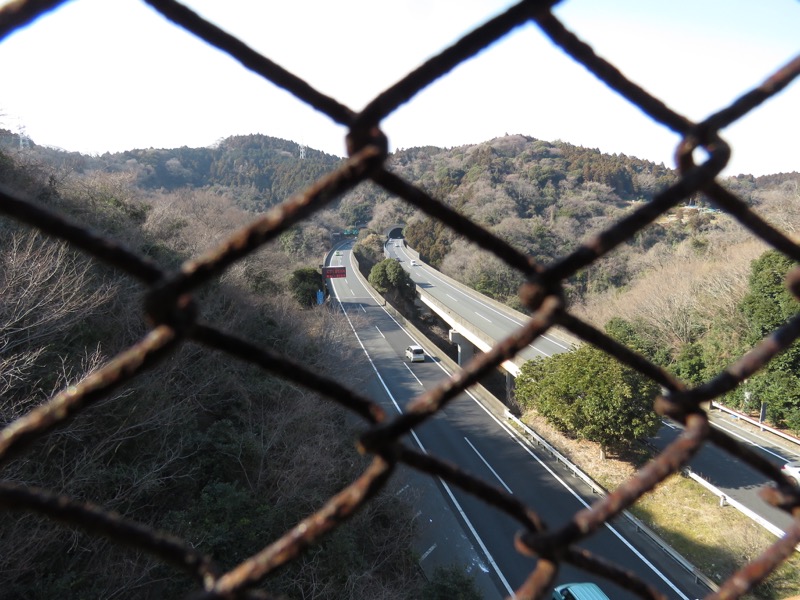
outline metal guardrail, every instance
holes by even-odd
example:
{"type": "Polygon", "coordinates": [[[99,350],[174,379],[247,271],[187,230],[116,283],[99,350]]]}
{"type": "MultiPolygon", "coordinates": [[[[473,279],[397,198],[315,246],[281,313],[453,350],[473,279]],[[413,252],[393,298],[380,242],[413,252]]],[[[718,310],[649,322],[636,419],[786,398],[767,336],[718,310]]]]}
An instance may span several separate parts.
{"type": "Polygon", "coordinates": [[[711,407],[731,415],[737,418],[758,427],[763,431],[767,431],[794,444],[800,445],[800,439],[755,420],[744,414],[712,401],[711,403],[711,407]]]}
{"type": "MultiPolygon", "coordinates": [[[[479,293],[460,282],[452,278],[446,274],[436,270],[437,276],[444,280],[449,284],[467,294],[473,294],[481,296],[481,301],[492,306],[496,310],[514,317],[520,322],[524,322],[528,316],[492,298],[479,293]]],[[[576,346],[580,345],[582,341],[563,328],[554,325],[547,333],[570,345],[576,346]]],[[[413,251],[419,263],[426,264],[426,268],[433,269],[432,267],[419,258],[419,253],[413,250],[410,246],[406,246],[406,251],[413,251]]],[[[456,314],[437,301],[437,305],[447,312],[448,316],[456,316],[456,314]]],[[[424,289],[417,286],[417,291],[421,297],[423,292],[430,298],[435,301],[424,289]]],[[[520,361],[519,366],[524,362],[520,361]]],[[[496,340],[491,340],[492,343],[496,340]]]]}
{"type": "Polygon", "coordinates": [[[718,497],[726,504],[730,505],[774,535],[779,538],[784,536],[785,532],[762,517],[744,505],[729,496],[702,477],[693,472],[688,466],[684,470],[687,476],[718,497]]]}
{"type": "MultiPolygon", "coordinates": [[[[666,554],[677,564],[692,576],[696,582],[706,586],[710,590],[715,592],[719,590],[719,586],[684,557],[676,551],[653,531],[628,511],[624,510],[621,514],[626,520],[634,526],[637,531],[648,537],[649,540],[666,554]]],[[[609,492],[562,454],[541,436],[523,422],[508,412],[505,417],[510,421],[539,447],[543,449],[591,489],[592,493],[604,496],[609,492]]]]}
{"type": "MultiPolygon", "coordinates": [[[[604,496],[608,494],[607,490],[566,457],[544,438],[509,411],[506,405],[480,384],[476,384],[468,392],[499,420],[511,422],[512,430],[525,441],[543,450],[588,487],[592,493],[604,496]]],[[[373,298],[396,320],[413,334],[415,341],[425,347],[427,353],[444,362],[451,373],[459,372],[462,368],[446,355],[440,353],[438,348],[399,311],[378,292],[370,284],[360,271],[357,259],[354,254],[351,260],[358,266],[355,270],[357,276],[373,298]]],[[[638,532],[646,536],[649,541],[694,578],[695,582],[704,585],[708,589],[715,592],[719,590],[719,586],[673,548],[652,530],[627,510],[621,514],[638,532]]],[[[428,294],[418,287],[418,292],[428,294]]]]}

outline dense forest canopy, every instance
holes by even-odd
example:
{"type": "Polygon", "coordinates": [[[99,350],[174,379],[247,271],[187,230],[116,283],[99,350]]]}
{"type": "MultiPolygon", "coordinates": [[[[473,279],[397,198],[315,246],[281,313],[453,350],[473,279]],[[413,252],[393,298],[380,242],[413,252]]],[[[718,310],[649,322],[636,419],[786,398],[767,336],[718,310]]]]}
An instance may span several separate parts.
{"type": "MultiPolygon", "coordinates": [[[[445,149],[428,146],[398,150],[391,155],[387,167],[540,262],[548,263],[568,253],[589,236],[606,228],[677,180],[675,172],[663,165],[620,154],[611,155],[559,141],[549,142],[522,135],[508,135],[482,143],[445,149]]],[[[92,157],[31,145],[27,154],[56,167],[55,179],[69,172],[108,182],[114,174],[117,182],[151,194],[180,193],[204,194],[208,202],[221,195],[247,211],[262,212],[301,190],[340,163],[341,159],[291,142],[262,135],[228,137],[209,148],[144,149],[92,157]]],[[[437,221],[373,184],[365,182],[283,238],[286,251],[321,252],[333,233],[357,226],[378,233],[397,223],[405,224],[404,236],[426,261],[487,295],[514,305],[521,277],[437,221]]],[[[568,299],[579,304],[588,295],[626,288],[642,268],[642,257],[657,252],[662,254],[687,242],[700,249],[725,218],[698,194],[636,235],[613,252],[564,283],[568,299]]],[[[722,182],[753,206],[768,200],[773,223],[790,228],[799,209],[789,200],[797,195],[800,173],[761,176],[737,175],[722,182]]],[[[0,130],[0,147],[17,148],[20,140],[14,133],[0,130]]]]}
{"type": "MultiPolygon", "coordinates": [[[[590,236],[606,228],[677,180],[675,172],[663,165],[620,154],[611,155],[559,141],[549,142],[522,135],[508,135],[482,143],[445,149],[428,146],[398,150],[391,155],[387,167],[543,264],[565,255],[590,236]]],[[[228,137],[209,148],[145,149],[90,157],[32,145],[29,154],[58,167],[57,174],[71,172],[91,178],[115,176],[117,181],[149,193],[204,194],[209,203],[221,195],[246,211],[263,211],[301,190],[340,163],[341,159],[291,142],[262,135],[228,137]]],[[[499,300],[518,306],[516,297],[521,277],[453,232],[447,226],[370,183],[364,183],[282,238],[286,251],[321,253],[333,234],[357,226],[380,234],[393,224],[405,224],[404,236],[426,261],[476,289],[499,300]]],[[[687,241],[699,250],[725,219],[699,194],[637,234],[612,253],[565,282],[567,298],[577,304],[590,295],[625,288],[645,266],[643,256],[668,253],[687,241]]],[[[799,209],[788,199],[796,196],[800,181],[800,173],[761,176],[737,175],[722,182],[753,206],[768,200],[773,223],[790,228],[799,209]]],[[[14,133],[0,131],[0,147],[17,148],[20,140],[14,133]]]]}
{"type": "MultiPolygon", "coordinates": [[[[293,193],[304,188],[339,164],[340,158],[289,141],[262,135],[231,136],[205,148],[138,149],[117,153],[108,153],[98,156],[88,156],[39,147],[34,144],[32,150],[44,160],[63,164],[65,168],[78,173],[94,171],[131,174],[135,185],[145,190],[173,191],[182,188],[222,188],[233,192],[242,207],[257,211],[264,210],[280,202],[293,193]]],[[[0,147],[11,148],[18,144],[18,136],[7,131],[0,130],[0,147]]]]}

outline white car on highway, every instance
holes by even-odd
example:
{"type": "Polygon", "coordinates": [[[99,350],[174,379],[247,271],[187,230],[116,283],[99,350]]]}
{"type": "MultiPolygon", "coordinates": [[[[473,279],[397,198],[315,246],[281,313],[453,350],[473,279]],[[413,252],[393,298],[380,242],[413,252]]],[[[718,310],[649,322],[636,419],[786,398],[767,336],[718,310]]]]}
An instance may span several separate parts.
{"type": "Polygon", "coordinates": [[[783,473],[792,484],[796,486],[800,483],[800,461],[791,461],[783,465],[782,470],[783,473]]]}
{"type": "Polygon", "coordinates": [[[424,351],[422,347],[418,345],[411,345],[406,348],[405,353],[406,358],[411,362],[425,362],[425,356],[424,351]]]}

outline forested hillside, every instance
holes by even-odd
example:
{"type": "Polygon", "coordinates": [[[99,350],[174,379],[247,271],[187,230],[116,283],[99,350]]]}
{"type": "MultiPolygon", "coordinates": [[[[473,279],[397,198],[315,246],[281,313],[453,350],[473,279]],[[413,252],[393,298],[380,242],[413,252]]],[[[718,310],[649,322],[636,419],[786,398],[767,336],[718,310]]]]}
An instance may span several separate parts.
{"type": "MultiPolygon", "coordinates": [[[[664,216],[605,257],[564,283],[566,296],[575,310],[601,328],[611,321],[618,334],[634,328],[639,348],[648,348],[652,359],[695,383],[714,373],[753,342],[741,305],[748,288],[752,262],[767,249],[724,214],[713,209],[700,194],[664,216]]],[[[609,226],[676,180],[675,172],[663,165],[623,155],[611,155],[559,141],[549,142],[522,135],[509,135],[482,143],[448,149],[427,147],[399,150],[390,156],[389,168],[544,264],[563,256],[593,234],[609,226]]],[[[168,259],[170,252],[161,239],[194,221],[205,220],[213,232],[217,218],[206,215],[242,209],[256,212],[283,200],[341,160],[307,148],[284,140],[254,135],[229,137],[211,148],[143,150],[89,157],[37,147],[31,156],[51,166],[51,182],[63,181],[88,197],[130,188],[157,199],[153,215],[181,207],[183,218],[175,217],[145,248],[152,256],[168,259]]],[[[365,183],[280,238],[281,250],[292,256],[315,256],[306,266],[318,264],[317,257],[330,246],[332,235],[357,224],[365,228],[361,246],[373,239],[374,252],[380,253],[380,236],[387,227],[403,223],[406,240],[430,263],[477,290],[519,308],[517,293],[522,278],[502,263],[454,234],[449,228],[375,186],[365,183]]],[[[800,229],[800,173],[748,176],[724,178],[721,182],[789,235],[800,229]]],[[[19,139],[8,132],[0,133],[0,143],[13,148],[19,139]]],[[[181,251],[191,254],[200,250],[195,242],[182,242],[181,251]]],[[[262,290],[275,284],[267,273],[260,273],[262,290]]],[[[773,403],[775,419],[786,420],[786,412],[773,403]]],[[[744,396],[727,400],[742,405],[744,396]]],[[[800,385],[795,398],[800,407],[800,385]]]]}
{"type": "MultiPolygon", "coordinates": [[[[691,384],[698,384],[714,376],[765,336],[797,313],[800,305],[786,289],[785,276],[796,265],[744,230],[732,217],[719,213],[705,213],[683,208],[672,212],[664,227],[681,227],[691,219],[703,218],[702,225],[683,240],[671,243],[659,242],[645,252],[632,256],[633,275],[627,285],[583,297],[573,308],[579,315],[602,328],[691,384]]],[[[771,366],[722,399],[730,406],[757,414],[762,402],[767,402],[767,416],[772,424],[787,427],[800,434],[800,384],[797,378],[799,345],[795,343],[790,350],[774,361],[771,366]]],[[[792,173],[759,178],[741,177],[728,179],[725,184],[751,205],[760,215],[794,238],[800,229],[800,174],[792,173]]]]}
{"type": "MultiPolygon", "coordinates": [[[[354,449],[355,425],[339,407],[298,386],[200,346],[188,344],[169,358],[4,465],[3,479],[84,500],[182,537],[227,568],[261,549],[318,508],[360,473],[367,462],[354,449]]],[[[145,334],[141,286],[113,269],[9,219],[0,219],[0,422],[5,425],[102,364],[145,334]]],[[[173,267],[207,249],[250,218],[222,188],[172,191],[138,187],[132,173],[66,168],[75,156],[46,150],[0,153],[0,181],[50,208],[100,232],[157,261],[163,267],[173,267]]],[[[353,353],[352,334],[343,318],[330,310],[301,308],[288,291],[289,274],[297,267],[317,264],[330,239],[292,234],[231,267],[224,276],[195,295],[204,321],[295,358],[320,373],[335,376],[343,360],[349,364],[346,384],[357,389],[364,375],[353,353]]],[[[151,556],[26,512],[10,512],[3,508],[0,532],[0,595],[4,598],[178,598],[197,588],[181,571],[151,556]]],[[[411,552],[412,512],[389,490],[321,544],[267,580],[266,589],[287,598],[420,598],[424,585],[411,552]]],[[[323,228],[310,222],[307,231],[323,228]]]]}
{"type": "MultiPolygon", "coordinates": [[[[585,236],[610,224],[637,202],[645,202],[675,179],[675,174],[665,166],[621,155],[611,155],[561,142],[552,143],[520,135],[510,135],[480,144],[449,149],[415,148],[396,152],[389,163],[392,169],[518,248],[545,263],[569,251],[585,236]]],[[[450,231],[444,223],[434,221],[374,188],[364,186],[343,200],[342,207],[348,213],[369,214],[371,229],[380,230],[392,223],[406,223],[405,235],[410,245],[419,251],[423,259],[488,295],[513,303],[521,280],[492,257],[480,253],[450,231]]],[[[594,266],[579,279],[569,282],[569,294],[579,296],[587,292],[623,285],[631,275],[627,259],[615,263],[594,266]]],[[[685,231],[655,228],[649,235],[638,238],[632,243],[634,251],[648,248],[659,239],[688,235],[685,231]]]]}
{"type": "MultiPolygon", "coordinates": [[[[249,210],[262,211],[285,199],[288,195],[309,185],[323,174],[335,168],[341,159],[290,141],[260,135],[232,136],[220,141],[210,148],[139,149],[96,156],[87,156],[33,145],[31,152],[39,159],[64,170],[81,174],[96,172],[127,174],[135,186],[147,190],[173,191],[183,188],[224,189],[240,206],[249,210]]],[[[0,147],[12,148],[18,144],[18,137],[10,132],[0,130],[0,147]]]]}

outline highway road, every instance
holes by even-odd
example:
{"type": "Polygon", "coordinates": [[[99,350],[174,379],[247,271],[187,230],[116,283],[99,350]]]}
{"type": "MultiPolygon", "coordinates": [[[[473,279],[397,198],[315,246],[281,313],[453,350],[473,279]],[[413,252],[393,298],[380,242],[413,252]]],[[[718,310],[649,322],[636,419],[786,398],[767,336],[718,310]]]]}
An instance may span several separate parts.
{"type": "MultiPolygon", "coordinates": [[[[411,265],[414,258],[400,241],[390,240],[386,248],[390,257],[397,257],[416,283],[435,298],[486,335],[498,340],[505,337],[522,324],[518,314],[489,303],[475,291],[454,286],[436,270],[417,260],[417,266],[411,265]]],[[[785,528],[792,522],[789,515],[766,504],[758,495],[758,490],[768,481],[761,474],[724,452],[711,445],[706,445],[691,461],[690,466],[695,472],[718,488],[728,497],[736,500],[781,530],[785,528]]],[[[737,439],[749,445],[779,466],[786,462],[800,458],[797,448],[791,449],[777,444],[766,435],[756,436],[740,427],[734,421],[724,418],[719,412],[712,415],[712,425],[724,430],[737,439]]],[[[529,359],[538,356],[549,356],[569,349],[568,343],[550,334],[538,338],[522,356],[529,359]]],[[[663,449],[680,434],[678,425],[665,422],[658,435],[651,441],[656,448],[663,449]]]]}
{"type": "MultiPolygon", "coordinates": [[[[688,464],[694,472],[719,489],[729,498],[736,500],[779,529],[785,530],[793,521],[789,515],[765,503],[758,494],[759,489],[770,482],[759,472],[710,444],[706,444],[688,464]]],[[[800,459],[800,454],[797,447],[791,449],[790,444],[780,444],[780,439],[767,433],[759,433],[719,411],[712,411],[709,415],[713,426],[724,431],[780,467],[787,462],[800,459]]],[[[651,442],[660,449],[665,447],[680,434],[680,427],[675,424],[667,424],[651,442]]]]}
{"type": "MultiPolygon", "coordinates": [[[[488,302],[485,297],[471,290],[467,291],[452,284],[436,270],[414,259],[402,243],[390,240],[386,247],[390,258],[400,258],[400,263],[410,274],[413,281],[442,304],[468,322],[485,335],[495,340],[503,339],[523,325],[523,320],[518,313],[500,305],[488,302]]],[[[570,344],[549,332],[535,340],[520,355],[528,361],[538,357],[545,357],[569,350],[570,344]]]]}
{"type": "MultiPolygon", "coordinates": [[[[527,505],[533,507],[553,529],[561,526],[593,500],[591,492],[554,461],[539,455],[472,397],[463,395],[438,415],[415,430],[409,443],[449,461],[516,496],[527,505]]],[[[330,264],[334,266],[344,264],[347,268],[347,278],[329,280],[332,292],[344,311],[373,368],[384,394],[378,399],[390,410],[400,411],[416,396],[440,382],[447,374],[439,360],[429,355],[423,363],[407,363],[403,350],[411,343],[418,343],[376,301],[355,274],[347,242],[340,247],[341,256],[332,256],[330,264]]],[[[508,595],[524,581],[535,565],[534,559],[522,556],[513,547],[514,534],[521,528],[515,521],[457,488],[438,482],[442,501],[458,518],[458,523],[480,554],[499,594],[508,595]]],[[[583,546],[638,574],[670,598],[700,598],[708,592],[641,535],[627,533],[625,523],[607,525],[585,542],[583,546]]],[[[558,583],[577,581],[595,581],[615,600],[634,598],[628,591],[566,565],[559,574],[558,583]]],[[[447,545],[433,542],[424,560],[435,559],[444,564],[450,559],[447,545]]],[[[453,538],[454,532],[441,530],[434,537],[438,539],[453,538]]]]}

